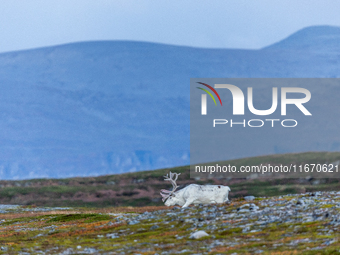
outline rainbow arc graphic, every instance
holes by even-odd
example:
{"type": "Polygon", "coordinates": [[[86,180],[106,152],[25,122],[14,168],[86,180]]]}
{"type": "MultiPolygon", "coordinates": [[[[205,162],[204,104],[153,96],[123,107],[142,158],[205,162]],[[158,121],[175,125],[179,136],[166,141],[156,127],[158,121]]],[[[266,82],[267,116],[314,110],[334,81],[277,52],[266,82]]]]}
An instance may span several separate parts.
{"type": "MultiPolygon", "coordinates": [[[[202,115],[206,115],[207,113],[207,103],[206,94],[202,94],[201,101],[201,113],[202,115]]],[[[216,90],[211,86],[207,84],[200,82],[196,82],[198,83],[205,86],[211,90],[217,97],[222,107],[222,102],[220,97],[216,90]]],[[[198,87],[197,88],[201,90],[202,90],[208,94],[213,100],[215,104],[216,106],[217,104],[217,103],[212,93],[208,90],[204,88],[198,87]]]]}

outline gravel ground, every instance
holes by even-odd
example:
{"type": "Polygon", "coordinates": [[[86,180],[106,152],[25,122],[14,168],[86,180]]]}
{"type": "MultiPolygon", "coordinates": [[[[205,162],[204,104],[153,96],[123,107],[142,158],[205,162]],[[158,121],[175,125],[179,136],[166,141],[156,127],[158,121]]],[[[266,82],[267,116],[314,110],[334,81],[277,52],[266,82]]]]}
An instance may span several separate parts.
{"type": "MultiPolygon", "coordinates": [[[[142,213],[134,213],[132,208],[130,213],[106,213],[98,214],[109,218],[86,222],[83,218],[67,221],[59,220],[53,215],[47,214],[43,217],[17,220],[10,220],[2,219],[0,225],[1,248],[0,253],[7,254],[179,254],[328,254],[340,254],[339,232],[340,226],[340,192],[314,192],[316,193],[296,194],[266,198],[250,196],[221,205],[199,205],[183,209],[177,206],[164,210],[146,211],[142,213]],[[11,234],[16,233],[17,237],[11,234]]],[[[23,208],[19,206],[0,206],[3,215],[18,212],[27,212],[67,210],[71,208],[23,208]]]]}

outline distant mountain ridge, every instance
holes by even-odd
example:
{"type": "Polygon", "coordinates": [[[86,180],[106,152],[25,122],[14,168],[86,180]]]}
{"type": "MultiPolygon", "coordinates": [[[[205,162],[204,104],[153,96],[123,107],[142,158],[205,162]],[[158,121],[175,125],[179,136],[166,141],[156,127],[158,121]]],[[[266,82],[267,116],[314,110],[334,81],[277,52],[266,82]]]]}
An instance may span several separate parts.
{"type": "MultiPolygon", "coordinates": [[[[189,79],[195,77],[339,77],[340,57],[340,49],[337,42],[340,36],[340,27],[319,26],[301,30],[281,42],[260,50],[208,49],[139,42],[120,41],[84,42],[17,52],[0,53],[0,178],[5,179],[99,175],[168,167],[189,164],[189,79]]],[[[318,150],[337,150],[336,140],[332,146],[321,145],[318,150]]],[[[256,151],[257,156],[274,151],[256,151]]],[[[238,157],[256,156],[246,154],[238,157]]]]}
{"type": "Polygon", "coordinates": [[[334,50],[335,47],[338,51],[340,48],[340,27],[330,26],[315,26],[311,27],[308,27],[300,30],[283,40],[264,48],[265,49],[274,49],[281,50],[285,49],[296,50],[309,50],[313,49],[334,50]]]}

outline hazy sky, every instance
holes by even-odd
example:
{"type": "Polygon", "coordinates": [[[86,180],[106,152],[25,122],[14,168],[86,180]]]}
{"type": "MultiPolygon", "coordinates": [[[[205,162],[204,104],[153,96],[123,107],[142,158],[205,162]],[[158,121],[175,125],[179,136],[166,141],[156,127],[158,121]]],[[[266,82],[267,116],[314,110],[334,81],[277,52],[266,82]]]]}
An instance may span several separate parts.
{"type": "Polygon", "coordinates": [[[0,47],[1,52],[40,47],[87,40],[132,40],[156,42],[171,44],[204,47],[235,48],[260,48],[273,43],[304,27],[314,25],[331,25],[340,26],[340,1],[329,0],[189,0],[0,0],[0,30],[1,34],[0,47]]]}

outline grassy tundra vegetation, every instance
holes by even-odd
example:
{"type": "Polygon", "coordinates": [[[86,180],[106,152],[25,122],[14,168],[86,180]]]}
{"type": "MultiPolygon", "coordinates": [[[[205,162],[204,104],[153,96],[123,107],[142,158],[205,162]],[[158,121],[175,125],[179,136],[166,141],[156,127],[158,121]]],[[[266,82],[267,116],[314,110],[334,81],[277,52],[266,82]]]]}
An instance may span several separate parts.
{"type": "MultiPolygon", "coordinates": [[[[180,252],[184,254],[252,254],[256,253],[269,254],[339,254],[340,250],[339,237],[340,193],[334,191],[340,190],[339,179],[219,179],[193,180],[189,178],[188,167],[175,167],[177,168],[95,177],[60,179],[42,179],[15,181],[0,181],[0,204],[18,204],[22,206],[6,207],[0,208],[0,254],[174,254],[180,252]],[[177,182],[180,186],[192,183],[229,185],[232,191],[230,195],[231,203],[222,205],[192,206],[184,210],[178,207],[164,207],[159,194],[160,189],[170,187],[169,183],[165,183],[162,176],[170,171],[182,174],[177,182]],[[198,230],[204,230],[209,235],[198,240],[190,238],[190,234],[198,230]],[[257,198],[249,203],[242,198],[247,195],[252,195],[257,198]]],[[[236,165],[281,164],[328,163],[336,161],[340,158],[340,153],[332,152],[276,155],[234,160],[225,163],[236,165]]]]}

